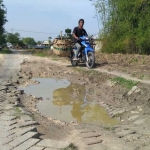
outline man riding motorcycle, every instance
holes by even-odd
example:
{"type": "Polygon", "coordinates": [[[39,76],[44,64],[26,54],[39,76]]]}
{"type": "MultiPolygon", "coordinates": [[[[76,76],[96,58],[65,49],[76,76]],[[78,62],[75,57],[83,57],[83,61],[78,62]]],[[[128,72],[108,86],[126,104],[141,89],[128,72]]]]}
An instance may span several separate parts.
{"type": "Polygon", "coordinates": [[[81,49],[81,44],[79,40],[79,37],[84,36],[88,36],[86,30],[83,28],[84,24],[84,19],[80,19],[78,23],[78,27],[75,27],[73,31],[73,34],[75,45],[77,48],[75,56],[73,60],[78,60],[78,55],[81,49]]]}

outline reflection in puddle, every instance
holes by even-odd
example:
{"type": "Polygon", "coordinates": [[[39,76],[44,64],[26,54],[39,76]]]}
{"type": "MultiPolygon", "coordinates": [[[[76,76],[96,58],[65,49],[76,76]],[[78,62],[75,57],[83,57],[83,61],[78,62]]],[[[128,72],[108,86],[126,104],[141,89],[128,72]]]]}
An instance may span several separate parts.
{"type": "Polygon", "coordinates": [[[70,83],[69,81],[65,80],[58,80],[47,78],[33,78],[33,80],[37,80],[41,83],[38,85],[31,85],[27,87],[24,88],[25,93],[31,94],[37,97],[43,97],[44,101],[37,103],[37,107],[40,113],[43,115],[68,122],[74,121],[80,123],[80,122],[85,123],[101,124],[110,125],[114,125],[118,123],[115,119],[111,119],[105,110],[97,104],[93,102],[92,98],[91,97],[87,95],[89,91],[86,91],[85,86],[83,86],[76,84],[70,83]]]}

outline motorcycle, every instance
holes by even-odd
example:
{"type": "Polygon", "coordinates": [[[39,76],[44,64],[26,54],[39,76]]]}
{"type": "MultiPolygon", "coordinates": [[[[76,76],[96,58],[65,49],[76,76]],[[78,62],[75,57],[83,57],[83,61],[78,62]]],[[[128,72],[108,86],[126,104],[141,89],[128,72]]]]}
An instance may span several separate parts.
{"type": "Polygon", "coordinates": [[[92,35],[91,37],[83,36],[78,38],[80,39],[79,40],[81,44],[81,49],[78,55],[78,60],[73,60],[75,56],[77,48],[74,46],[73,45],[73,50],[72,48],[70,59],[71,57],[71,62],[72,66],[76,66],[80,63],[82,62],[86,63],[86,66],[91,69],[92,68],[95,66],[95,51],[93,46],[92,45],[93,40],[92,39],[92,35]]]}

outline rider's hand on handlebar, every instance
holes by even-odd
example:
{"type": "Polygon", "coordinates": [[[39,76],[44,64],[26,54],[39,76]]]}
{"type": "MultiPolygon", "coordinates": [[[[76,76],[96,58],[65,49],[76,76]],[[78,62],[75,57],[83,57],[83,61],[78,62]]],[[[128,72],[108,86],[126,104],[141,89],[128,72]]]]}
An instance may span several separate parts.
{"type": "Polygon", "coordinates": [[[79,40],[78,36],[77,38],[76,36],[76,40],[79,40]]]}

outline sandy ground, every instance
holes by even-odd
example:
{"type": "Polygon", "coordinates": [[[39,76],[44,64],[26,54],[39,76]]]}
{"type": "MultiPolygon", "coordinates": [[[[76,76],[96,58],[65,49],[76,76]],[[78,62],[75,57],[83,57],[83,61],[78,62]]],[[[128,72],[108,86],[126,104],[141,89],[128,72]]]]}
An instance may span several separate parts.
{"type": "Polygon", "coordinates": [[[141,80],[150,80],[150,56],[145,55],[129,54],[99,54],[99,52],[96,56],[97,63],[99,64],[101,69],[105,69],[109,71],[110,72],[117,72],[125,74],[133,78],[137,78],[141,80]]]}
{"type": "MultiPolygon", "coordinates": [[[[20,52],[14,50],[14,53],[9,55],[0,55],[1,62],[0,69],[0,77],[1,81],[9,78],[18,74],[21,76],[42,77],[47,77],[59,79],[66,79],[73,83],[77,83],[86,87],[89,93],[89,97],[92,97],[98,103],[106,109],[111,114],[115,113],[114,117],[117,117],[123,124],[115,130],[111,131],[107,134],[103,127],[91,125],[67,125],[63,125],[52,120],[47,121],[47,118],[40,116],[34,109],[36,101],[31,103],[33,97],[24,97],[21,102],[30,110],[34,112],[34,116],[36,120],[40,123],[39,129],[38,129],[41,134],[41,138],[48,138],[59,139],[66,138],[69,140],[71,139],[74,143],[82,147],[82,140],[80,136],[78,137],[79,128],[85,129],[85,128],[89,130],[94,129],[95,133],[101,132],[103,136],[101,137],[103,141],[101,146],[106,146],[108,150],[111,150],[111,141],[115,143],[118,139],[114,140],[116,141],[111,140],[111,135],[115,139],[115,134],[119,135],[122,130],[124,135],[121,140],[131,133],[129,131],[126,135],[126,129],[130,131],[136,130],[138,135],[142,133],[144,138],[144,142],[149,140],[143,130],[144,129],[150,131],[149,124],[150,126],[150,120],[149,116],[150,112],[150,87],[148,78],[142,79],[135,77],[131,76],[128,72],[123,72],[120,68],[125,69],[118,62],[118,66],[113,66],[111,68],[110,62],[104,66],[98,64],[94,70],[89,70],[82,65],[76,68],[72,67],[68,61],[64,59],[54,58],[56,59],[44,58],[32,56],[24,51],[18,51],[20,52]],[[128,79],[132,79],[140,82],[136,85],[138,89],[133,91],[115,83],[113,84],[109,81],[116,76],[114,75],[125,77],[128,79]],[[135,115],[137,115],[139,119],[137,122],[129,121],[130,117],[136,118],[135,115]],[[106,137],[103,135],[109,135],[106,137]],[[22,64],[20,67],[20,63],[22,64]]],[[[135,141],[134,149],[136,149],[137,143],[139,143],[143,140],[140,138],[135,141]]],[[[127,145],[128,146],[132,149],[130,142],[134,143],[132,139],[127,145]]],[[[137,64],[135,70],[140,70],[137,64]]],[[[132,70],[132,67],[128,66],[128,70],[132,70]]],[[[138,148],[141,150],[143,143],[138,148]]],[[[112,149],[113,150],[120,150],[116,148],[112,149]]],[[[123,142],[122,147],[126,144],[123,142]]],[[[23,81],[26,82],[27,78],[23,81]]],[[[149,146],[146,143],[145,146],[149,146]]],[[[123,147],[122,150],[126,150],[123,147]]]]}
{"type": "Polygon", "coordinates": [[[85,84],[92,87],[93,88],[94,86],[98,94],[99,93],[103,93],[97,95],[97,100],[101,100],[118,106],[122,105],[123,102],[125,106],[126,105],[130,105],[130,99],[135,99],[136,96],[137,98],[136,103],[144,103],[148,98],[149,94],[146,93],[149,89],[150,80],[143,80],[133,77],[126,73],[114,71],[110,71],[104,68],[98,67],[94,69],[90,70],[85,67],[84,68],[84,64],[74,68],[70,64],[70,63],[67,59],[65,60],[61,58],[56,58],[55,60],[48,58],[44,58],[32,56],[31,56],[27,58],[26,59],[26,63],[23,64],[22,67],[23,72],[30,73],[32,73],[33,77],[48,77],[65,78],[74,83],[85,84]],[[111,78],[113,78],[117,76],[122,77],[139,82],[138,85],[141,89],[145,88],[148,90],[142,91],[145,93],[136,95],[132,95],[131,97],[125,97],[124,95],[129,92],[129,89],[123,88],[122,86],[118,85],[112,86],[110,82],[111,78]],[[143,98],[143,94],[144,95],[145,98],[143,98]],[[141,100],[137,99],[142,99],[142,102],[141,100]]]}

